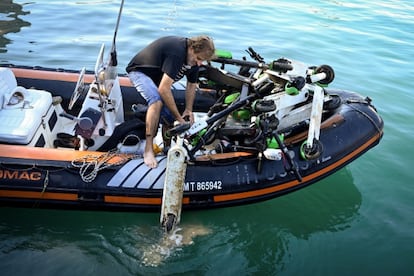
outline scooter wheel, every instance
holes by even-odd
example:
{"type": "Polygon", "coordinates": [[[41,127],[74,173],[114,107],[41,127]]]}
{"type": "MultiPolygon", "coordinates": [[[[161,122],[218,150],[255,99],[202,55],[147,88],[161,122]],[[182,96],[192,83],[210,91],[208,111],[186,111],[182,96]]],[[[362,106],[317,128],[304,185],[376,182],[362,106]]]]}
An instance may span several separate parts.
{"type": "Polygon", "coordinates": [[[327,85],[333,81],[335,77],[335,75],[334,71],[332,67],[328,65],[320,65],[320,66],[316,68],[315,72],[316,74],[320,73],[324,73],[326,74],[326,78],[317,82],[322,85],[327,85]]]}
{"type": "Polygon", "coordinates": [[[300,148],[300,154],[303,160],[311,160],[316,159],[320,156],[323,151],[323,147],[322,143],[318,140],[314,139],[312,147],[308,147],[307,140],[305,140],[302,144],[300,148]]]}

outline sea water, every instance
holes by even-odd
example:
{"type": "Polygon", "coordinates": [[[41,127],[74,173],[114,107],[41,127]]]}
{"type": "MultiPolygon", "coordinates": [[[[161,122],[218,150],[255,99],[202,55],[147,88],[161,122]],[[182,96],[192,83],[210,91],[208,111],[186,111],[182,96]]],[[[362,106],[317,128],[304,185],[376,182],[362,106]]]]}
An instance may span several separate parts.
{"type": "MultiPolygon", "coordinates": [[[[239,207],[202,211],[183,212],[179,231],[168,237],[164,236],[159,226],[159,213],[124,213],[50,210],[0,208],[0,275],[7,275],[230,275],[414,275],[414,176],[412,169],[414,130],[413,126],[414,28],[414,3],[409,1],[284,1],[245,0],[209,1],[181,0],[159,1],[138,1],[126,0],[117,34],[118,70],[121,74],[133,55],[152,40],[165,35],[190,36],[204,34],[212,36],[217,48],[231,51],[235,59],[248,55],[244,50],[251,46],[267,61],[281,57],[287,57],[313,65],[328,64],[334,68],[336,77],[331,87],[355,91],[371,98],[385,122],[384,137],[379,145],[337,173],[307,188],[279,198],[260,203],[239,207]]],[[[31,1],[1,0],[0,5],[0,63],[81,70],[83,66],[93,70],[101,44],[105,42],[107,54],[111,47],[120,1],[102,0],[54,1],[38,0],[31,1]]]]}

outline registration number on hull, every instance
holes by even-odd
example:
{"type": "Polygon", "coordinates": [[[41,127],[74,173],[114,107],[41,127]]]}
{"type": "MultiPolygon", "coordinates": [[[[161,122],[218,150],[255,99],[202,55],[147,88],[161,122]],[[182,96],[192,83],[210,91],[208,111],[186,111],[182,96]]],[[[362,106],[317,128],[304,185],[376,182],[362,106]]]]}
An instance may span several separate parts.
{"type": "Polygon", "coordinates": [[[207,191],[218,190],[222,190],[222,182],[219,180],[215,180],[217,181],[196,181],[186,182],[184,185],[184,190],[193,192],[194,191],[207,191]]]}

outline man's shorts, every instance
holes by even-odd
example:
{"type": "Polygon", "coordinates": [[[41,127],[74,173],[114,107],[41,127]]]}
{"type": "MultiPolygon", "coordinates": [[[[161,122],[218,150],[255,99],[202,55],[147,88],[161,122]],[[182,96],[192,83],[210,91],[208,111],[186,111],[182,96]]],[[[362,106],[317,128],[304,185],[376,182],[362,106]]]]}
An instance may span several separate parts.
{"type": "Polygon", "coordinates": [[[172,114],[170,110],[165,106],[159,93],[158,88],[155,84],[152,79],[143,73],[138,71],[131,71],[128,75],[131,81],[137,90],[146,101],[148,106],[160,100],[163,104],[160,115],[160,120],[162,124],[172,125],[175,119],[172,114]]]}

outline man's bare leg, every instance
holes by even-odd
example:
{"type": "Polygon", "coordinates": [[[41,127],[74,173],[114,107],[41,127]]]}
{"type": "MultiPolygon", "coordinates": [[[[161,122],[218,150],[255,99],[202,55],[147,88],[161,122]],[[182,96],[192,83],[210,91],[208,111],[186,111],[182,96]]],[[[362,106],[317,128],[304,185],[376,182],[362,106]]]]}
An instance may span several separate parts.
{"type": "Polygon", "coordinates": [[[158,130],[159,119],[162,106],[162,101],[157,101],[149,106],[147,110],[146,119],[146,141],[145,148],[143,156],[144,156],[144,162],[148,167],[152,168],[156,168],[158,164],[153,149],[153,142],[155,137],[158,130]]]}

